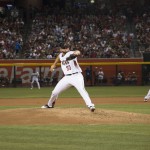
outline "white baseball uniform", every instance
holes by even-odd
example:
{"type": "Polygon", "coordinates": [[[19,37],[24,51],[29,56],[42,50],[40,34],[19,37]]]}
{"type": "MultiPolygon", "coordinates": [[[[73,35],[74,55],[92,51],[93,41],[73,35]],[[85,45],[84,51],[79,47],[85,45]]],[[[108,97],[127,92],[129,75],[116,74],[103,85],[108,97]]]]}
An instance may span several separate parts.
{"type": "Polygon", "coordinates": [[[148,92],[146,96],[144,97],[144,101],[148,101],[150,98],[150,90],[148,90],[148,92]]]}
{"type": "Polygon", "coordinates": [[[31,76],[31,89],[33,89],[33,85],[35,81],[36,82],[38,87],[38,89],[40,89],[40,85],[38,77],[39,77],[39,73],[37,71],[36,73],[32,73],[31,76]]]}
{"type": "Polygon", "coordinates": [[[64,77],[58,82],[56,86],[52,92],[51,96],[48,102],[48,106],[52,106],[53,102],[55,102],[58,97],[59,94],[70,87],[73,86],[77,89],[80,94],[85,102],[85,104],[89,107],[91,107],[95,105],[92,103],[90,98],[86,90],[85,91],[84,83],[84,79],[82,73],[81,73],[82,71],[78,63],[77,58],[75,58],[71,60],[67,61],[66,58],[70,56],[70,55],[74,53],[74,51],[68,51],[63,57],[63,53],[60,53],[59,56],[61,63],[61,67],[63,71],[64,75],[64,77]]]}

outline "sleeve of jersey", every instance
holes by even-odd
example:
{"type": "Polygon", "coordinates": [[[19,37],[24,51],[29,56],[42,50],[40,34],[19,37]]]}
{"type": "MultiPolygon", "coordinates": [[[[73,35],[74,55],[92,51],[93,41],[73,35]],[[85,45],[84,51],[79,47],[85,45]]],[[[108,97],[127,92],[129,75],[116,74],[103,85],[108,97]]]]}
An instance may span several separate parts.
{"type": "Polygon", "coordinates": [[[67,58],[66,56],[66,59],[67,61],[75,59],[77,56],[74,54],[73,54],[72,50],[67,58]]]}

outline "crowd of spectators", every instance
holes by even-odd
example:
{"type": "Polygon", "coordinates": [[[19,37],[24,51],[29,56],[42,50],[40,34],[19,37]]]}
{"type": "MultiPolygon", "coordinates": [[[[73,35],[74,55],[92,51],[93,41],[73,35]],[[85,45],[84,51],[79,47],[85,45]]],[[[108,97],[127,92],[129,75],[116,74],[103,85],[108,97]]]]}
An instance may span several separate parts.
{"type": "Polygon", "coordinates": [[[137,15],[134,19],[134,23],[136,34],[137,48],[140,54],[142,55],[144,51],[145,52],[150,52],[150,43],[149,45],[150,41],[150,10],[149,12],[150,8],[149,10],[145,10],[142,14],[137,15]]]}
{"type": "Polygon", "coordinates": [[[11,59],[20,58],[20,51],[22,50],[23,42],[23,30],[24,22],[22,18],[20,17],[18,13],[19,13],[15,7],[10,13],[5,16],[1,16],[0,19],[0,59],[11,59]]]}
{"type": "Polygon", "coordinates": [[[136,49],[137,49],[141,52],[145,51],[150,50],[149,41],[150,43],[150,14],[148,10],[140,14],[132,16],[132,9],[127,7],[130,14],[125,13],[125,8],[121,6],[108,9],[104,5],[100,5],[87,7],[88,6],[81,7],[80,9],[76,7],[63,9],[57,8],[50,8],[45,5],[41,12],[38,10],[32,18],[31,27],[29,33],[25,39],[26,41],[23,40],[23,36],[22,32],[24,27],[24,22],[22,18],[13,11],[10,17],[0,18],[0,58],[9,59],[21,58],[28,59],[48,59],[55,58],[58,52],[59,47],[61,43],[65,42],[69,45],[71,49],[77,49],[81,50],[82,54],[81,58],[126,58],[135,57],[134,52],[133,45],[136,45],[136,49]],[[129,27],[132,23],[134,30],[131,30],[129,27]],[[130,20],[131,16],[133,21],[130,20]],[[18,55],[21,53],[22,55],[18,55]]]}
{"type": "Polygon", "coordinates": [[[102,14],[92,15],[94,14],[89,15],[82,13],[75,13],[77,14],[69,13],[60,12],[62,13],[55,15],[45,15],[45,13],[38,13],[32,23],[31,35],[29,35],[26,49],[25,58],[34,58],[36,59],[41,58],[45,58],[49,59],[55,57],[57,52],[57,49],[61,43],[65,41],[69,46],[70,44],[71,49],[80,49],[82,53],[82,58],[125,58],[130,57],[131,53],[131,43],[134,37],[134,33],[129,33],[127,29],[127,21],[126,16],[119,12],[116,14],[102,14]]]}

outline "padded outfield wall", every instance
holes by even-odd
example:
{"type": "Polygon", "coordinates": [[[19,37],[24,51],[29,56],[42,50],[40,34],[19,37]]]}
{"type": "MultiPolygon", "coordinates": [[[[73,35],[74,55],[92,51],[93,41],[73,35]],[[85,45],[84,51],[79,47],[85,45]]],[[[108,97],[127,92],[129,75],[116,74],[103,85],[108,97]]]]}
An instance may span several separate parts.
{"type": "MultiPolygon", "coordinates": [[[[138,79],[137,85],[141,85],[142,83],[142,67],[143,59],[79,59],[79,62],[81,67],[83,71],[83,75],[85,75],[85,70],[87,67],[91,68],[92,72],[92,82],[86,84],[93,85],[94,79],[94,73],[95,69],[103,68],[103,70],[107,79],[107,84],[111,84],[113,82],[111,81],[113,76],[116,76],[119,71],[123,71],[126,76],[129,72],[136,72],[138,79]]],[[[16,59],[18,60],[0,60],[0,76],[7,77],[9,78],[11,84],[12,80],[20,78],[22,79],[22,84],[28,84],[30,83],[30,79],[31,73],[36,71],[40,72],[40,78],[44,78],[47,76],[51,76],[51,72],[50,74],[49,69],[50,65],[54,62],[54,59],[50,60],[22,60],[16,59]]],[[[60,79],[63,75],[60,69],[60,68],[59,64],[58,67],[56,70],[59,77],[60,79]]]]}

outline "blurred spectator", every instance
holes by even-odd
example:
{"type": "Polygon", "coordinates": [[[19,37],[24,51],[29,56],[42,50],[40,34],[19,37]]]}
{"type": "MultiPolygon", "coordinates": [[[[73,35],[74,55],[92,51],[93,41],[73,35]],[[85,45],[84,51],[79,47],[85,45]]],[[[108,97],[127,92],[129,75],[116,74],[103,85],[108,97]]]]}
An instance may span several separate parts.
{"type": "Polygon", "coordinates": [[[119,71],[116,76],[115,74],[111,79],[112,79],[112,83],[115,85],[117,85],[117,86],[122,84],[123,82],[123,77],[121,71],[119,71]]]}
{"type": "Polygon", "coordinates": [[[131,77],[131,83],[132,85],[136,85],[137,83],[137,76],[136,72],[132,72],[131,77]]]}
{"type": "Polygon", "coordinates": [[[137,74],[134,72],[131,73],[130,71],[126,76],[125,79],[125,83],[129,85],[136,85],[137,83],[137,74]]]}
{"type": "Polygon", "coordinates": [[[10,82],[9,83],[9,78],[2,75],[0,75],[0,87],[8,87],[10,82]]]}
{"type": "Polygon", "coordinates": [[[22,49],[21,45],[19,41],[16,41],[15,46],[15,54],[16,56],[19,52],[20,54],[21,49],[22,49]]]}
{"type": "Polygon", "coordinates": [[[122,76],[121,72],[118,72],[116,80],[116,85],[121,85],[122,83],[123,76],[122,76]]]}
{"type": "Polygon", "coordinates": [[[87,85],[90,80],[90,85],[92,82],[92,73],[90,67],[87,67],[85,70],[85,80],[87,85]]]}
{"type": "Polygon", "coordinates": [[[94,85],[97,85],[98,81],[98,67],[95,67],[93,72],[94,80],[94,85]]]}
{"type": "Polygon", "coordinates": [[[98,72],[98,77],[97,75],[98,80],[97,78],[98,82],[98,85],[101,85],[104,81],[104,73],[102,68],[100,68],[98,72]]]}

